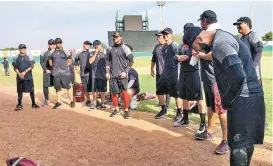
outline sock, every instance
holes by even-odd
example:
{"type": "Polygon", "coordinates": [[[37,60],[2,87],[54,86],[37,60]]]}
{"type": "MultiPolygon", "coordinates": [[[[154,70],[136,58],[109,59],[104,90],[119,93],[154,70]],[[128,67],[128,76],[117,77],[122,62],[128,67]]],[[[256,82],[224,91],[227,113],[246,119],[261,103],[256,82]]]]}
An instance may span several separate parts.
{"type": "Polygon", "coordinates": [[[161,109],[163,110],[167,109],[165,107],[165,105],[161,105],[161,109]]]}
{"type": "Polygon", "coordinates": [[[118,106],[118,96],[115,94],[111,94],[112,101],[115,108],[119,107],[118,106]]]}
{"type": "Polygon", "coordinates": [[[30,96],[32,101],[32,104],[35,104],[35,97],[34,92],[30,92],[30,96]]]}
{"type": "Polygon", "coordinates": [[[18,93],[18,105],[22,105],[22,103],[23,93],[18,93]]]}
{"type": "Polygon", "coordinates": [[[48,102],[49,98],[49,91],[48,87],[44,87],[43,89],[45,100],[47,100],[48,102]]]}
{"type": "Polygon", "coordinates": [[[205,124],[206,114],[207,113],[200,113],[200,116],[201,122],[199,123],[204,124],[205,124]]]}
{"type": "Polygon", "coordinates": [[[122,91],[124,103],[124,109],[128,111],[129,105],[130,104],[129,101],[129,96],[127,91],[125,90],[122,91]]]}
{"type": "Polygon", "coordinates": [[[188,114],[189,110],[183,109],[183,119],[187,121],[188,121],[188,114]]]}

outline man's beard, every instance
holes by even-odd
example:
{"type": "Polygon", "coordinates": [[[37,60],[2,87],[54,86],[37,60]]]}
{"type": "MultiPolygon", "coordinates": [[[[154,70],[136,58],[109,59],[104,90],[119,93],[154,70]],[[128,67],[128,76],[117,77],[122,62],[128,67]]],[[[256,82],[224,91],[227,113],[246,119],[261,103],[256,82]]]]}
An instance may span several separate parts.
{"type": "Polygon", "coordinates": [[[211,48],[209,45],[203,43],[199,43],[200,49],[201,52],[208,53],[210,52],[211,48]]]}

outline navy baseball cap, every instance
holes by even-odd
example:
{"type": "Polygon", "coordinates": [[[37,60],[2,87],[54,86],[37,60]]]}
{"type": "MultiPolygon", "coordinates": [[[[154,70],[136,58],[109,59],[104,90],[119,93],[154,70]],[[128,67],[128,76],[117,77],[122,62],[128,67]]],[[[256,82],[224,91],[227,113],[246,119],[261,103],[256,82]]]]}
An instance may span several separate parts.
{"type": "Polygon", "coordinates": [[[200,21],[202,19],[211,19],[211,20],[215,19],[216,21],[217,17],[217,16],[215,12],[211,10],[207,10],[205,11],[200,15],[200,19],[197,20],[200,21]]]}
{"type": "Polygon", "coordinates": [[[121,37],[122,36],[119,32],[115,32],[111,35],[114,37],[121,37]]]}
{"type": "Polygon", "coordinates": [[[241,23],[245,23],[249,25],[252,23],[250,18],[248,17],[241,17],[237,20],[238,21],[232,24],[235,25],[240,25],[241,23]]]}
{"type": "Polygon", "coordinates": [[[192,23],[186,23],[183,28],[184,29],[184,33],[188,28],[193,27],[194,27],[194,24],[192,23]]]}
{"type": "Polygon", "coordinates": [[[53,39],[49,39],[51,40],[48,40],[48,45],[52,45],[56,43],[55,42],[53,39]]]}
{"type": "Polygon", "coordinates": [[[173,30],[172,29],[167,27],[168,28],[165,28],[162,32],[162,33],[169,34],[173,34],[173,30]]]}
{"type": "Polygon", "coordinates": [[[162,32],[163,31],[158,31],[155,35],[155,36],[159,36],[163,35],[162,32]]]}
{"type": "Polygon", "coordinates": [[[101,45],[101,42],[98,40],[96,40],[93,42],[93,46],[96,46],[101,45]]]}
{"type": "Polygon", "coordinates": [[[89,45],[91,46],[92,44],[90,41],[86,41],[82,44],[89,45]]]}
{"type": "Polygon", "coordinates": [[[62,43],[62,39],[60,38],[56,38],[55,41],[56,45],[58,43],[62,43]]]}
{"type": "Polygon", "coordinates": [[[202,28],[200,27],[189,27],[185,32],[183,38],[183,43],[188,45],[191,46],[198,35],[202,32],[202,28]]]}
{"type": "Polygon", "coordinates": [[[17,47],[20,49],[26,49],[27,48],[25,44],[21,44],[17,47]]]}

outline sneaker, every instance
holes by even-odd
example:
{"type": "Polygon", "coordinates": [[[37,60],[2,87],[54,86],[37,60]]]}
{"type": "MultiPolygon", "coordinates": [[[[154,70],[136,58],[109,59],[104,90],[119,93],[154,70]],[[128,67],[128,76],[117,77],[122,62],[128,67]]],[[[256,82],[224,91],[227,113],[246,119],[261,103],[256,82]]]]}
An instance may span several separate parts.
{"type": "Polygon", "coordinates": [[[91,107],[92,104],[91,101],[86,101],[85,106],[90,107],[91,107]]]}
{"type": "Polygon", "coordinates": [[[18,104],[15,109],[15,111],[23,110],[23,106],[20,104],[18,104]]]}
{"type": "Polygon", "coordinates": [[[37,104],[33,103],[35,104],[32,104],[32,108],[37,108],[35,109],[40,108],[37,104]]]}
{"type": "Polygon", "coordinates": [[[41,107],[45,107],[49,105],[51,103],[47,100],[45,100],[43,104],[42,103],[41,107]]]}
{"type": "Polygon", "coordinates": [[[215,133],[207,132],[207,136],[206,140],[211,141],[215,140],[216,136],[215,137],[215,133]]]}
{"type": "Polygon", "coordinates": [[[58,102],[57,102],[53,108],[54,110],[61,106],[62,104],[58,102]]]}
{"type": "Polygon", "coordinates": [[[124,111],[124,119],[129,119],[130,117],[130,111],[124,111]]]}
{"type": "Polygon", "coordinates": [[[72,108],[75,108],[75,102],[73,100],[70,104],[71,109],[72,108]]]}
{"type": "Polygon", "coordinates": [[[110,117],[114,117],[115,115],[119,115],[120,113],[116,108],[110,115],[110,117]]]}
{"type": "Polygon", "coordinates": [[[102,103],[101,108],[102,109],[106,109],[107,108],[104,103],[103,105],[102,103]]]}
{"type": "Polygon", "coordinates": [[[230,152],[229,145],[228,147],[228,142],[224,140],[222,140],[222,141],[218,147],[216,148],[215,153],[220,154],[224,154],[230,152]]]}
{"type": "Polygon", "coordinates": [[[200,126],[195,135],[195,139],[199,140],[203,140],[207,139],[207,132],[206,125],[204,124],[200,124],[200,126]]]}
{"type": "Polygon", "coordinates": [[[91,104],[90,109],[92,109],[92,110],[96,108],[97,107],[93,104],[91,104]]]}
{"type": "Polygon", "coordinates": [[[161,110],[156,116],[155,114],[155,119],[160,119],[166,116],[164,115],[167,115],[167,111],[168,110],[165,109],[161,110]]]}
{"type": "Polygon", "coordinates": [[[176,114],[172,121],[174,122],[178,122],[182,120],[182,115],[181,111],[176,110],[176,114]]]}
{"type": "Polygon", "coordinates": [[[189,124],[189,120],[184,120],[183,117],[181,121],[178,121],[174,122],[174,127],[187,127],[189,124]]]}

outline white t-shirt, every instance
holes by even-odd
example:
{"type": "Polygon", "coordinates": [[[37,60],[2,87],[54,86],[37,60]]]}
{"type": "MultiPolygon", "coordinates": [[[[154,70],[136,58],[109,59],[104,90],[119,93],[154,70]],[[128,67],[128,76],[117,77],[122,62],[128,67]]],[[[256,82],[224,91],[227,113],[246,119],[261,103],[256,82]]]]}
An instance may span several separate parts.
{"type": "Polygon", "coordinates": [[[213,31],[217,29],[221,29],[222,28],[220,24],[218,23],[214,23],[210,25],[206,31],[213,31]]]}

